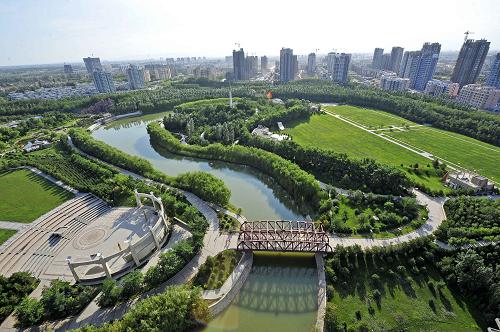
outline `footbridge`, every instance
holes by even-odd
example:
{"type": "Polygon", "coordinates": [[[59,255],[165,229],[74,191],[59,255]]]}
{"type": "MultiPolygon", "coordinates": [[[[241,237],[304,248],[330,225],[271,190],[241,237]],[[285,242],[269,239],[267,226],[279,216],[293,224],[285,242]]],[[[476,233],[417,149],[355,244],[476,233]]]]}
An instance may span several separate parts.
{"type": "Polygon", "coordinates": [[[241,224],[238,239],[237,249],[244,251],[248,250],[257,251],[272,251],[295,252],[333,252],[332,248],[329,243],[329,236],[323,229],[322,225],[319,225],[311,221],[282,221],[267,220],[265,221],[248,221],[241,224]]]}

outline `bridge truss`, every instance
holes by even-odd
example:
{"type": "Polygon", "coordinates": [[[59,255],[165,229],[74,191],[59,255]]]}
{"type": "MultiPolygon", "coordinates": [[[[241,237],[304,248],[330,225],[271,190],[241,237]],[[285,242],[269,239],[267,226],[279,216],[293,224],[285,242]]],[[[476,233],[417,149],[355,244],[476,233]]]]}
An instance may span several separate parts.
{"type": "Polygon", "coordinates": [[[310,221],[254,221],[250,222],[245,222],[241,225],[238,240],[237,250],[269,251],[310,252],[331,252],[333,251],[329,243],[329,239],[328,234],[324,231],[322,226],[310,221]]]}

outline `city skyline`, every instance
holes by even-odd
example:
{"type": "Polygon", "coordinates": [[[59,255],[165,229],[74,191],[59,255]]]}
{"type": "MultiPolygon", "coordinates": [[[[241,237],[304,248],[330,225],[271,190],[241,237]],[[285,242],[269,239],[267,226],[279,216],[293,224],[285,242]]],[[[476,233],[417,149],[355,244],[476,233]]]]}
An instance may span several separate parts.
{"type": "Polygon", "coordinates": [[[468,37],[474,39],[485,38],[491,42],[490,52],[500,49],[500,21],[498,17],[500,4],[492,0],[485,0],[474,3],[462,1],[422,2],[412,10],[412,16],[398,15],[390,16],[391,12],[385,9],[397,7],[399,3],[391,0],[374,3],[366,1],[338,4],[320,1],[311,6],[311,13],[303,12],[299,5],[280,6],[281,1],[265,2],[260,5],[250,6],[243,17],[232,14],[231,1],[221,0],[215,4],[202,2],[194,4],[180,3],[168,4],[154,0],[144,3],[133,0],[127,1],[17,1],[8,0],[0,2],[0,14],[4,18],[0,23],[4,37],[0,42],[0,66],[6,66],[77,62],[84,56],[94,55],[109,61],[135,60],[161,57],[194,56],[221,57],[228,55],[238,42],[251,55],[277,56],[282,47],[293,48],[295,54],[307,55],[319,48],[318,54],[326,54],[332,51],[352,53],[371,53],[376,46],[388,49],[396,44],[406,50],[417,49],[427,40],[438,41],[442,46],[442,51],[458,51],[462,45],[464,32],[470,30],[476,33],[468,37]],[[271,11],[276,8],[287,15],[264,16],[261,7],[271,11]],[[330,9],[351,14],[337,16],[333,20],[325,13],[332,13],[330,9]],[[205,15],[210,12],[216,14],[220,19],[207,20],[205,15]],[[266,24],[254,24],[262,18],[266,24]],[[284,20],[291,16],[296,22],[284,20]],[[287,29],[282,31],[282,26],[288,23],[287,29]],[[442,29],[434,29],[437,22],[442,29]],[[331,31],[326,39],[325,31],[331,31]],[[383,12],[387,15],[375,15],[383,12]]]}

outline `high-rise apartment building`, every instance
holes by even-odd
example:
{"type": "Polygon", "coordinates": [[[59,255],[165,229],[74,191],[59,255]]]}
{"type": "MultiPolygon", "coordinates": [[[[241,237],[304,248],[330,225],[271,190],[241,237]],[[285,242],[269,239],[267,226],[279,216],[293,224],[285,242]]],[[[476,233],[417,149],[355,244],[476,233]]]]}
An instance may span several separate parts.
{"type": "Polygon", "coordinates": [[[161,80],[170,79],[172,76],[172,72],[171,67],[168,66],[163,64],[147,64],[143,67],[149,72],[150,78],[150,80],[156,81],[157,80],[161,80]]]}
{"type": "Polygon", "coordinates": [[[258,57],[256,56],[248,56],[245,58],[246,74],[247,75],[246,79],[250,79],[248,78],[255,77],[258,73],[258,57]]]}
{"type": "Polygon", "coordinates": [[[466,40],[463,45],[460,51],[451,79],[452,82],[459,83],[460,87],[469,84],[473,84],[476,82],[485,60],[489,49],[490,42],[484,39],[479,40],[466,40]]]}
{"type": "Polygon", "coordinates": [[[261,73],[264,74],[268,72],[268,59],[265,55],[261,57],[261,73]]]}
{"type": "Polygon", "coordinates": [[[402,78],[398,77],[393,74],[391,75],[383,75],[380,80],[380,88],[384,90],[393,91],[403,91],[408,89],[409,85],[409,79],[407,78],[402,78]]]}
{"type": "Polygon", "coordinates": [[[315,53],[311,53],[308,55],[307,70],[307,74],[311,76],[315,74],[316,70],[316,55],[315,53]]]}
{"type": "Polygon", "coordinates": [[[351,54],[341,53],[336,53],[332,52],[327,55],[328,60],[327,65],[329,75],[332,80],[338,82],[342,83],[346,83],[347,81],[349,67],[351,56],[351,54]]]}
{"type": "Polygon", "coordinates": [[[111,73],[103,71],[104,70],[94,70],[92,74],[93,80],[96,88],[98,92],[103,93],[107,93],[114,92],[115,90],[114,84],[111,73]]]}
{"type": "Polygon", "coordinates": [[[383,60],[382,60],[384,48],[375,48],[372,63],[372,68],[375,69],[383,69],[383,60]]]}
{"type": "Polygon", "coordinates": [[[295,67],[296,57],[294,62],[294,59],[293,50],[289,48],[282,48],[280,51],[280,81],[283,82],[288,82],[294,80],[295,76],[295,67]]]}
{"type": "Polygon", "coordinates": [[[410,78],[410,88],[413,88],[416,78],[420,61],[421,55],[421,51],[408,51],[404,53],[399,72],[399,76],[403,78],[410,78]]]}
{"type": "Polygon", "coordinates": [[[126,70],[128,78],[129,86],[131,90],[139,89],[144,87],[144,71],[136,66],[132,65],[130,65],[126,70]]]}
{"type": "Polygon", "coordinates": [[[439,56],[441,47],[440,43],[425,43],[422,48],[421,51],[420,63],[419,63],[417,75],[415,80],[413,88],[420,91],[424,91],[426,83],[431,80],[434,74],[439,56]]]}
{"type": "Polygon", "coordinates": [[[500,89],[500,53],[497,53],[490,70],[490,72],[487,78],[486,83],[487,86],[495,87],[496,89],[500,89]]]}
{"type": "Polygon", "coordinates": [[[64,73],[67,74],[71,74],[73,73],[73,69],[71,65],[67,64],[65,64],[64,67],[64,73]]]}
{"type": "Polygon", "coordinates": [[[390,70],[396,73],[398,73],[403,55],[404,48],[396,46],[392,48],[390,58],[390,70]]]}
{"type": "Polygon", "coordinates": [[[87,71],[91,76],[95,70],[99,70],[100,71],[103,69],[99,58],[88,57],[83,59],[87,71]]]}
{"type": "Polygon", "coordinates": [[[496,108],[499,102],[500,96],[500,90],[493,87],[487,86],[483,86],[479,84],[470,84],[462,87],[459,94],[457,98],[457,102],[461,103],[480,109],[492,110],[496,108]]]}
{"type": "Polygon", "coordinates": [[[245,56],[243,48],[240,48],[240,50],[233,50],[233,77],[236,81],[249,79],[248,78],[247,72],[246,69],[245,56]]]}

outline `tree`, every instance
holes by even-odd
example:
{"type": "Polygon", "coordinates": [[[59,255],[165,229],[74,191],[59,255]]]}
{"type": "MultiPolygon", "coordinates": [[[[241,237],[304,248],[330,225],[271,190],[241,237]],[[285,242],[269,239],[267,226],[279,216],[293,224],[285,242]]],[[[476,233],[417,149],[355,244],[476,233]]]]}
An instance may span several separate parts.
{"type": "Polygon", "coordinates": [[[42,303],[35,299],[27,297],[16,307],[14,314],[16,316],[19,326],[23,327],[27,327],[32,326],[42,321],[44,314],[44,309],[42,303]]]}

